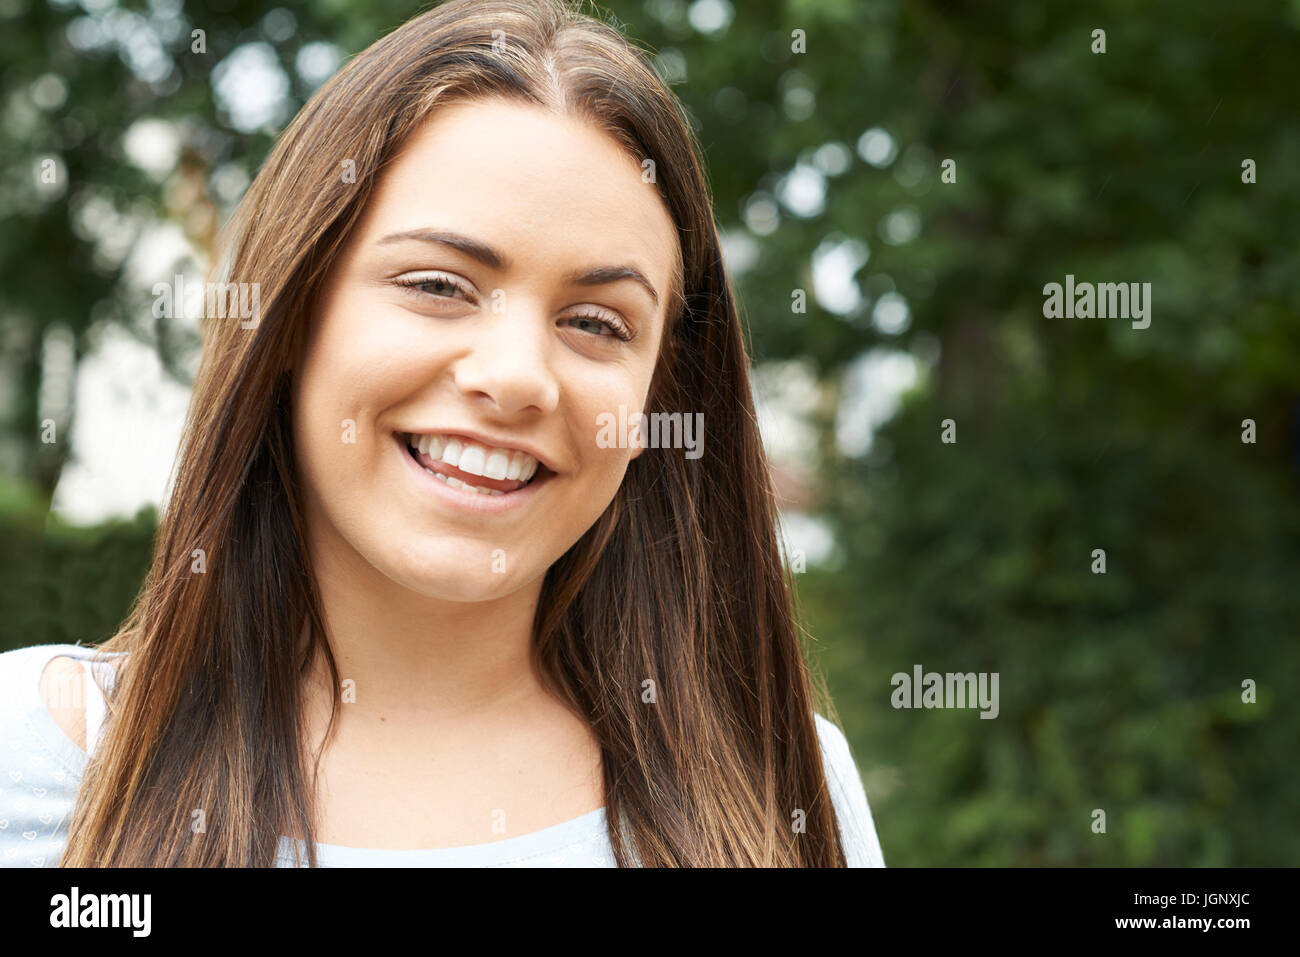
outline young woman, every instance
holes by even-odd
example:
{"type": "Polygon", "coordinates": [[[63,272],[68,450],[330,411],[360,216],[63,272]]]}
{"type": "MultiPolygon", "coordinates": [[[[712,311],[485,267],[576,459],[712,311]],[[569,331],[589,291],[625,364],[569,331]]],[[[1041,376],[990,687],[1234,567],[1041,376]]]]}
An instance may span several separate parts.
{"type": "Polygon", "coordinates": [[[0,655],[0,864],[90,866],[419,864],[717,866],[830,866],[884,864],[861,782],[842,732],[817,713],[776,539],[773,498],[752,405],[745,347],[694,142],[674,97],[619,32],[553,1],[457,0],[414,19],[355,58],[299,112],[248,191],[226,235],[219,279],[258,290],[257,321],[207,317],[201,369],[151,570],[126,624],[99,649],[48,645],[0,655]],[[626,428],[639,412],[705,422],[703,444],[685,450],[678,428],[626,428]],[[81,666],[97,676],[82,698],[81,666]]]}

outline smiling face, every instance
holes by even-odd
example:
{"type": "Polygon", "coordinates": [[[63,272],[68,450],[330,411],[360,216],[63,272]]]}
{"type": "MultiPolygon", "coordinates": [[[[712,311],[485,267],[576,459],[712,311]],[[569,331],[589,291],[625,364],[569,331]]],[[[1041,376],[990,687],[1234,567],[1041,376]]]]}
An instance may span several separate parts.
{"type": "Polygon", "coordinates": [[[598,416],[643,411],[658,356],[678,253],[676,229],[654,186],[643,182],[639,164],[612,137],[581,120],[494,98],[442,107],[415,133],[385,173],[328,278],[294,374],[294,440],[312,547],[329,549],[348,567],[366,569],[359,559],[398,585],[430,597],[463,601],[489,600],[539,581],[545,570],[586,532],[611,502],[637,449],[600,447],[598,416]]]}

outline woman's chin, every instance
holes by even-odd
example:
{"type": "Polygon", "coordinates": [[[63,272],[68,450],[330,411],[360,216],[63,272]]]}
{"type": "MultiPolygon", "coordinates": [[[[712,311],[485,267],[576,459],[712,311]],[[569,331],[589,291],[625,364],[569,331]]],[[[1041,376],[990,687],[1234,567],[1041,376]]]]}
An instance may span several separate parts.
{"type": "Polygon", "coordinates": [[[390,571],[389,578],[418,595],[437,600],[463,602],[478,602],[494,600],[514,592],[520,585],[520,577],[502,570],[494,570],[491,559],[478,563],[449,560],[408,564],[390,571]]]}
{"type": "Polygon", "coordinates": [[[432,599],[469,603],[476,603],[492,601],[505,597],[515,590],[513,585],[504,580],[503,576],[496,576],[490,580],[479,579],[474,581],[462,575],[458,578],[442,578],[435,581],[416,582],[416,593],[432,599]]]}

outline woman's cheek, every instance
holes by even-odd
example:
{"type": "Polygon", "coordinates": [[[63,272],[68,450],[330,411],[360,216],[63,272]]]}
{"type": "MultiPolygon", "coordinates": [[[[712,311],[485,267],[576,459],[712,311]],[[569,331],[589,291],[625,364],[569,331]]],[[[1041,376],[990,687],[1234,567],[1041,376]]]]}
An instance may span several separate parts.
{"type": "Polygon", "coordinates": [[[303,379],[295,407],[295,443],[305,473],[304,477],[326,508],[349,497],[363,469],[359,451],[372,448],[377,453],[375,438],[361,418],[355,398],[345,393],[347,389],[332,370],[310,363],[303,371],[303,379]]]}
{"type": "Polygon", "coordinates": [[[591,476],[587,500],[592,504],[592,513],[589,522],[594,522],[605,510],[618,493],[620,487],[625,478],[630,458],[630,450],[617,448],[601,449],[593,447],[591,467],[589,471],[591,476]]]}

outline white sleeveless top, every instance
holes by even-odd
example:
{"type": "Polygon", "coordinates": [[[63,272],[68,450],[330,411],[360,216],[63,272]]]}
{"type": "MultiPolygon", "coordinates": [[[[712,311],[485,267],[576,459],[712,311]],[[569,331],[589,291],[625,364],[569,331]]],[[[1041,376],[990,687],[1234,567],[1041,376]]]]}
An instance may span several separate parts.
{"type": "MultiPolygon", "coordinates": [[[[95,682],[110,691],[115,673],[109,664],[91,662],[96,649],[68,644],[34,646],[0,654],[0,867],[56,867],[65,844],[67,824],[89,758],[57,725],[39,695],[40,676],[52,657],[65,656],[80,662],[88,677],[84,692],[87,748],[93,753],[103,732],[106,704],[95,682]]],[[[316,844],[320,867],[616,867],[605,826],[605,809],[601,809],[541,830],[486,843],[433,849],[397,850],[316,844]]],[[[815,715],[828,784],[850,867],[886,866],[864,790],[844,734],[823,716],[815,715]]],[[[292,841],[282,836],[275,866],[294,866],[292,841]]],[[[297,842],[305,866],[305,842],[297,842]]]]}

